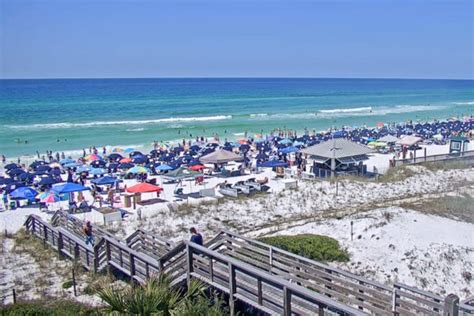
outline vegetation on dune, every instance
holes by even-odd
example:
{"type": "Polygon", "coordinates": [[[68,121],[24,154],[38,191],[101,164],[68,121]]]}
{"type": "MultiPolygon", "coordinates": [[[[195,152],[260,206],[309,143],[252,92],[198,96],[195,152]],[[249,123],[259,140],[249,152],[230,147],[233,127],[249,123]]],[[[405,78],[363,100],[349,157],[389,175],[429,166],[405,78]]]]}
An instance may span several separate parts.
{"type": "Polygon", "coordinates": [[[319,261],[337,261],[344,262],[349,261],[349,255],[347,250],[341,248],[338,241],[332,238],[325,236],[309,234],[301,234],[303,235],[265,237],[258,239],[265,243],[302,256],[319,261]]]}
{"type": "Polygon", "coordinates": [[[63,316],[76,315],[80,316],[85,315],[100,315],[99,310],[90,306],[69,300],[54,298],[45,298],[40,300],[25,301],[3,306],[0,306],[0,315],[9,316],[63,316]]]}
{"type": "Polygon", "coordinates": [[[162,276],[151,278],[145,285],[138,285],[121,289],[117,289],[112,286],[108,286],[98,290],[97,295],[109,306],[105,309],[108,313],[120,315],[175,315],[173,316],[187,315],[206,316],[204,315],[217,316],[228,314],[223,307],[222,302],[214,293],[211,300],[205,294],[205,286],[201,283],[195,280],[192,281],[187,291],[174,290],[170,286],[169,280],[162,276]]]}

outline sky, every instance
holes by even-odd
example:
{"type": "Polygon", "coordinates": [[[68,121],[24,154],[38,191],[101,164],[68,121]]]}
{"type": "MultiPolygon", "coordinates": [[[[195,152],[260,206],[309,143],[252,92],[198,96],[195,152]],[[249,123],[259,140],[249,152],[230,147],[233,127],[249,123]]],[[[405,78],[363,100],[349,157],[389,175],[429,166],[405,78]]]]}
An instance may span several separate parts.
{"type": "Polygon", "coordinates": [[[345,78],[419,78],[474,79],[474,0],[451,0],[441,1],[419,0],[357,0],[350,1],[252,0],[148,0],[0,0],[0,78],[80,78],[139,77],[322,77],[345,78]]]}

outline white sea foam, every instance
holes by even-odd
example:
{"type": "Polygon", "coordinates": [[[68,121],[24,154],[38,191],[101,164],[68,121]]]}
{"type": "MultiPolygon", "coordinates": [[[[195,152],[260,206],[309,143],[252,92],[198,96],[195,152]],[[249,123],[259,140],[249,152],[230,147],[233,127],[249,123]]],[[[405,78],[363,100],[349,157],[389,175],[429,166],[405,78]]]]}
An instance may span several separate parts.
{"type": "Polygon", "coordinates": [[[464,102],[452,102],[452,104],[461,105],[474,105],[474,101],[468,101],[464,102]]]}
{"type": "Polygon", "coordinates": [[[351,113],[366,112],[370,112],[372,111],[372,107],[359,107],[357,108],[349,108],[339,109],[321,110],[318,112],[323,113],[336,114],[339,113],[351,113]]]}
{"type": "Polygon", "coordinates": [[[445,109],[447,106],[431,105],[395,105],[397,106],[369,107],[345,108],[321,110],[313,112],[289,113],[261,114],[251,114],[250,118],[254,120],[274,120],[297,119],[319,119],[317,118],[325,119],[343,117],[375,116],[382,116],[390,114],[398,114],[415,112],[426,111],[433,111],[445,109]]]}
{"type": "Polygon", "coordinates": [[[136,125],[155,124],[159,123],[182,122],[211,121],[231,119],[233,117],[230,115],[216,115],[218,116],[194,117],[176,117],[159,119],[149,120],[140,120],[118,121],[100,121],[77,123],[66,122],[58,123],[37,124],[25,125],[7,125],[7,127],[15,129],[50,129],[73,128],[88,127],[101,126],[124,125],[136,125]]]}
{"type": "Polygon", "coordinates": [[[132,128],[130,129],[126,129],[127,132],[138,132],[143,131],[146,129],[144,128],[132,128]]]}

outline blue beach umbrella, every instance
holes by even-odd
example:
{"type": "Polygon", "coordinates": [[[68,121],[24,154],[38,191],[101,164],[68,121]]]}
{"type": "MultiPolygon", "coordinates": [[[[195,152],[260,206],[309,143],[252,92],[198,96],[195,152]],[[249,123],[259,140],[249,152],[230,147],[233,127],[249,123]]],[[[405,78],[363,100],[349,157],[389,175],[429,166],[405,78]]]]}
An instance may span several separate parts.
{"type": "Polygon", "coordinates": [[[292,146],[288,147],[287,147],[280,149],[279,150],[280,153],[287,154],[295,152],[297,152],[300,150],[296,147],[292,146]]]}
{"type": "Polygon", "coordinates": [[[60,159],[60,164],[63,165],[65,165],[71,163],[75,163],[75,160],[70,158],[66,158],[61,160],[60,159]]]}
{"type": "Polygon", "coordinates": [[[164,164],[161,165],[156,168],[156,169],[160,171],[166,171],[173,170],[173,168],[171,166],[164,164]]]}
{"type": "Polygon", "coordinates": [[[109,176],[105,176],[100,178],[92,180],[91,182],[97,185],[110,185],[114,184],[118,181],[120,181],[117,178],[109,176]]]}
{"type": "Polygon", "coordinates": [[[29,187],[20,187],[11,192],[10,195],[13,198],[19,199],[23,199],[34,200],[38,193],[37,191],[29,187]]]}
{"type": "Polygon", "coordinates": [[[67,163],[62,166],[65,168],[75,168],[81,165],[80,163],[74,162],[70,162],[72,163],[67,163]]]}
{"type": "Polygon", "coordinates": [[[89,174],[94,175],[102,175],[106,173],[106,172],[107,171],[102,168],[92,168],[89,172],[89,174]]]}
{"type": "Polygon", "coordinates": [[[84,166],[80,166],[76,169],[76,173],[89,172],[91,168],[90,168],[87,166],[82,165],[84,166]]]}
{"type": "Polygon", "coordinates": [[[282,161],[276,160],[271,160],[266,162],[265,162],[260,165],[260,167],[274,168],[277,167],[287,167],[288,165],[288,164],[282,161]]]}

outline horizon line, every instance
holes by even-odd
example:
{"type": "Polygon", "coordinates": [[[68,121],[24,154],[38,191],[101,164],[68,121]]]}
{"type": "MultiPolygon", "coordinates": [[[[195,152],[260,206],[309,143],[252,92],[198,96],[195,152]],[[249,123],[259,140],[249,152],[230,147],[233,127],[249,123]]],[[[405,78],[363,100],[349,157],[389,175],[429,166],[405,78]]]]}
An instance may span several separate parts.
{"type": "Polygon", "coordinates": [[[210,77],[203,76],[172,76],[164,77],[158,77],[54,77],[41,77],[23,78],[19,77],[5,78],[0,78],[0,80],[111,80],[134,79],[332,79],[347,80],[351,79],[370,80],[376,79],[377,80],[441,80],[472,81],[474,78],[427,78],[419,77],[413,78],[391,77],[327,77],[305,76],[208,76],[210,77]]]}

